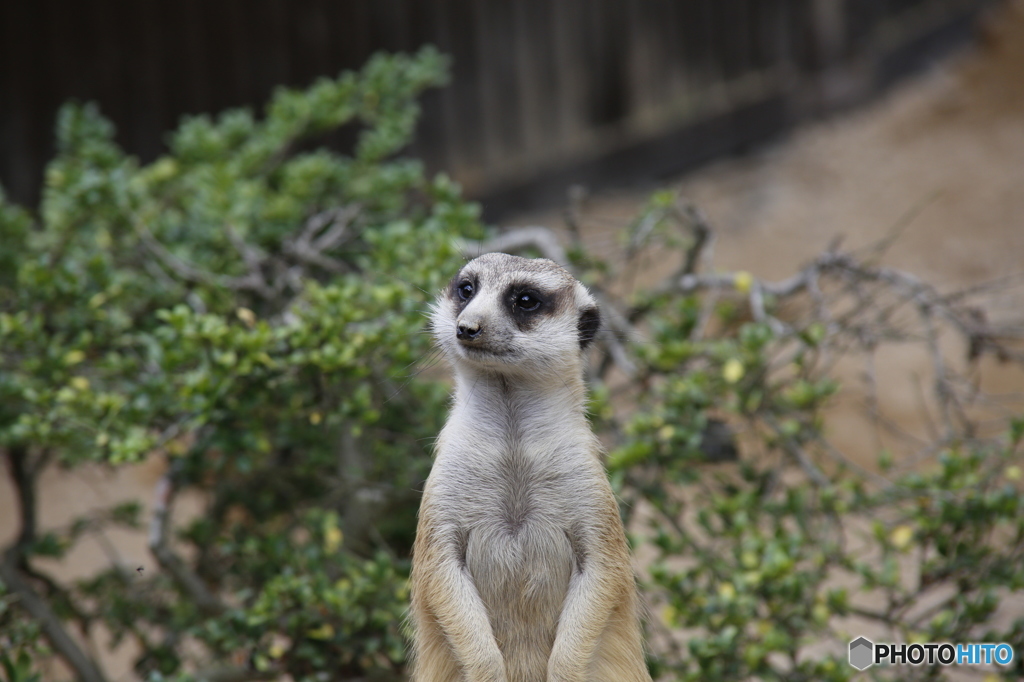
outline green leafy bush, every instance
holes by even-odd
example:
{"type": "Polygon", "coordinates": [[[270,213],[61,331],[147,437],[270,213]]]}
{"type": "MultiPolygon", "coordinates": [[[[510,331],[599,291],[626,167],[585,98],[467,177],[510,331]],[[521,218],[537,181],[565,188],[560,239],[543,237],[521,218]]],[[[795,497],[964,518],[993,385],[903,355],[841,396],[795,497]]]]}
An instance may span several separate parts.
{"type": "MultiPolygon", "coordinates": [[[[142,645],[138,673],[172,675],[184,669],[186,641],[197,642],[209,661],[231,661],[244,651],[258,668],[283,670],[305,680],[326,669],[343,676],[400,671],[404,661],[400,624],[418,488],[429,470],[429,442],[441,426],[446,388],[428,381],[407,382],[411,366],[430,351],[422,314],[429,296],[462,260],[454,239],[481,235],[475,209],[444,176],[427,181],[418,162],[391,157],[409,141],[417,115],[416,94],[445,80],[445,60],[429,49],[413,57],[377,56],[361,72],[319,82],[306,91],[279,90],[260,119],[244,110],[186,120],[170,139],[170,154],[142,167],[113,143],[113,129],[92,105],[67,105],[58,116],[58,156],[47,169],[45,193],[37,216],[4,202],[0,216],[0,444],[21,472],[22,505],[32,506],[39,473],[47,464],[120,463],[161,456],[169,460],[165,498],[150,531],[154,555],[165,570],[150,577],[118,566],[69,590],[84,617],[104,621],[116,640],[130,636],[142,645]],[[352,156],[301,150],[307,139],[344,124],[359,126],[352,156]],[[181,528],[169,527],[169,506],[183,488],[201,491],[208,511],[181,528]]],[[[9,550],[4,576],[21,574],[36,556],[62,557],[76,537],[43,533],[29,516],[19,542],[9,550]]],[[[139,525],[138,515],[120,510],[94,523],[139,525]]]]}
{"type": "MultiPolygon", "coordinates": [[[[614,416],[605,433],[614,444],[608,460],[638,544],[651,546],[645,582],[653,613],[650,625],[655,671],[671,679],[847,680],[860,673],[847,662],[847,643],[866,634],[878,642],[1007,642],[1018,652],[1024,648],[1024,608],[1011,606],[995,617],[1001,601],[1024,586],[1024,494],[1020,483],[1024,427],[1019,400],[993,406],[976,377],[985,356],[1001,364],[1020,363],[1018,319],[998,321],[979,312],[1000,288],[947,295],[907,274],[877,265],[878,253],[824,253],[791,278],[778,283],[759,281],[748,273],[704,274],[695,271],[710,228],[696,208],[662,193],[633,227],[630,254],[637,253],[635,240],[663,255],[675,243],[684,251],[681,270],[626,310],[623,319],[643,319],[651,340],[635,345],[636,367],[625,389],[636,408],[614,416]],[[933,432],[925,440],[902,431],[882,411],[872,371],[880,347],[898,344],[915,346],[933,367],[921,410],[934,414],[933,432]],[[876,466],[865,466],[830,442],[827,407],[837,390],[836,365],[851,358],[863,363],[867,386],[863,396],[872,427],[902,447],[899,456],[880,450],[876,466]],[[966,360],[939,350],[952,337],[961,337],[966,360]],[[985,329],[1000,335],[1000,340],[982,338],[985,329]],[[733,439],[723,451],[723,432],[733,439]]],[[[948,669],[929,665],[871,669],[875,680],[940,679],[948,669]]],[[[996,670],[1005,679],[1018,679],[1024,671],[1019,655],[1012,665],[996,670]]],[[[618,330],[626,340],[637,332],[624,322],[618,330]]]]}
{"type": "MultiPolygon", "coordinates": [[[[444,176],[427,179],[418,163],[397,157],[415,128],[418,93],[445,80],[445,60],[428,49],[415,56],[378,56],[359,73],[276,94],[261,118],[244,109],[186,120],[170,138],[168,155],[143,166],[116,146],[111,125],[90,105],[67,105],[58,117],[58,157],[48,166],[43,202],[34,213],[0,200],[0,439],[22,511],[22,531],[0,560],[0,666],[5,682],[39,680],[43,634],[80,680],[103,681],[105,674],[67,631],[102,623],[114,639],[137,644],[136,673],[147,679],[398,679],[405,673],[402,615],[418,492],[430,466],[430,444],[443,423],[447,387],[420,374],[433,357],[423,315],[429,300],[469,253],[492,248],[472,206],[444,176]],[[48,466],[131,463],[145,458],[165,459],[167,468],[147,519],[140,501],[99,511],[63,529],[45,531],[36,524],[40,475],[48,466]],[[46,577],[37,559],[63,557],[85,533],[114,526],[147,530],[157,569],[144,574],[120,565],[68,586],[46,577]],[[352,125],[358,138],[348,156],[316,149],[317,136],[352,125]],[[173,502],[181,491],[197,492],[204,512],[180,526],[172,523],[173,502]]],[[[944,359],[936,364],[935,400],[942,427],[914,463],[907,452],[880,452],[879,467],[860,467],[828,442],[826,407],[837,390],[833,360],[897,341],[935,349],[939,326],[968,338],[973,361],[993,353],[1014,362],[1006,330],[980,326],[967,297],[951,297],[855,254],[826,253],[790,280],[772,284],[743,273],[701,272],[710,228],[694,208],[661,192],[627,232],[621,260],[603,263],[579,240],[564,251],[552,236],[533,231],[516,240],[525,253],[560,259],[598,293],[608,322],[592,361],[592,419],[609,448],[608,464],[641,560],[641,579],[650,607],[651,668],[662,679],[847,680],[856,672],[846,664],[846,641],[868,622],[899,640],[1006,641],[1024,652],[1024,620],[996,628],[993,618],[1001,599],[1024,584],[1024,527],[1020,487],[1022,422],[1003,416],[996,434],[965,408],[970,398],[944,359]],[[633,272],[652,250],[681,268],[660,287],[626,294],[618,275],[633,272]]],[[[936,678],[942,671],[925,667],[876,670],[880,679],[936,678]]],[[[1024,673],[1018,660],[1006,679],[1024,673]]]]}

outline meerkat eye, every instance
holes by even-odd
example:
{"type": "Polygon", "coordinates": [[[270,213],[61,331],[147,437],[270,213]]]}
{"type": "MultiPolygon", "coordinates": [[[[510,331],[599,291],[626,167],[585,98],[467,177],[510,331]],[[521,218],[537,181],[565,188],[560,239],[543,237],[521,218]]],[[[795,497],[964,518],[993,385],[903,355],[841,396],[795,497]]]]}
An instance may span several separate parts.
{"type": "Polygon", "coordinates": [[[473,296],[474,292],[474,288],[472,283],[468,282],[464,282],[459,285],[457,289],[460,299],[464,301],[468,301],[473,296]]]}
{"type": "Polygon", "coordinates": [[[517,295],[514,301],[514,305],[519,309],[523,311],[530,312],[537,310],[541,304],[541,300],[534,294],[530,292],[524,292],[517,295]]]}

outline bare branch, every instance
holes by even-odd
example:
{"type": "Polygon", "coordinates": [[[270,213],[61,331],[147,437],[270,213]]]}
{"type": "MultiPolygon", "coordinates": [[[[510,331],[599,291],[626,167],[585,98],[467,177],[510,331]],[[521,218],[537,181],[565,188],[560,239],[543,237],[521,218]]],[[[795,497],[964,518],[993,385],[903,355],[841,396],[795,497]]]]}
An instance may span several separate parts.
{"type": "Polygon", "coordinates": [[[229,223],[225,225],[225,232],[248,269],[247,279],[252,289],[259,292],[264,298],[268,298],[271,290],[263,275],[263,267],[268,259],[267,254],[247,242],[233,225],[229,223]]]}
{"type": "Polygon", "coordinates": [[[326,251],[335,248],[341,244],[348,235],[349,229],[361,211],[361,207],[357,205],[353,205],[333,210],[333,220],[325,231],[315,240],[313,247],[318,251],[326,251]]]}
{"type": "Polygon", "coordinates": [[[343,262],[323,253],[337,247],[348,237],[349,229],[362,209],[357,204],[344,207],[325,211],[311,216],[307,221],[304,228],[295,239],[285,241],[282,247],[284,253],[291,255],[305,263],[320,267],[330,272],[344,272],[347,268],[343,262]]]}
{"type": "Polygon", "coordinates": [[[468,258],[491,252],[501,252],[518,253],[532,248],[540,252],[543,257],[565,266],[568,266],[568,255],[560,243],[556,234],[548,228],[537,226],[518,228],[512,228],[493,238],[485,241],[461,240],[459,248],[468,258]]]}
{"type": "Polygon", "coordinates": [[[15,566],[18,553],[12,549],[8,550],[0,564],[0,576],[7,588],[18,596],[18,602],[41,626],[47,638],[63,659],[83,682],[106,682],[106,678],[93,660],[85,654],[72,637],[67,633],[58,617],[22,577],[15,566]]]}
{"type": "Polygon", "coordinates": [[[225,607],[196,574],[192,572],[181,558],[170,548],[167,537],[175,488],[172,471],[168,470],[159,480],[156,487],[153,515],[150,525],[148,540],[148,546],[158,562],[192,598],[200,609],[209,613],[220,613],[225,607]]]}
{"type": "Polygon", "coordinates": [[[177,256],[159,241],[139,218],[133,221],[134,228],[144,246],[164,267],[183,281],[241,291],[250,291],[266,300],[273,300],[287,289],[298,290],[306,273],[302,266],[316,266],[334,274],[348,269],[344,262],[325,254],[339,245],[349,236],[349,229],[361,210],[357,204],[319,213],[308,219],[298,236],[284,241],[281,246],[282,253],[294,260],[271,255],[247,241],[233,224],[225,224],[224,232],[248,270],[245,275],[232,277],[212,273],[177,256]],[[269,273],[273,275],[270,282],[267,278],[269,273]]]}
{"type": "Polygon", "coordinates": [[[813,462],[809,456],[795,439],[787,435],[775,419],[765,415],[764,420],[772,429],[778,437],[784,449],[797,463],[814,483],[821,487],[827,487],[831,485],[830,481],[813,462]]]}
{"type": "Polygon", "coordinates": [[[22,560],[24,553],[35,540],[36,524],[36,513],[35,484],[40,468],[31,464],[28,449],[23,445],[12,445],[7,450],[8,465],[18,498],[18,506],[21,519],[21,531],[11,550],[18,552],[18,562],[22,560]]]}
{"type": "Polygon", "coordinates": [[[222,278],[202,270],[179,258],[167,249],[148,229],[141,220],[136,220],[134,224],[137,233],[149,251],[159,259],[165,266],[184,280],[211,285],[226,286],[226,281],[222,278]]]}
{"type": "Polygon", "coordinates": [[[46,636],[62,658],[84,682],[105,682],[105,677],[95,663],[78,645],[63,627],[60,619],[22,576],[21,567],[27,568],[26,552],[35,539],[36,527],[35,486],[45,455],[34,464],[30,463],[28,450],[24,446],[16,445],[7,449],[8,460],[12,478],[17,492],[22,525],[18,538],[3,553],[0,563],[0,578],[8,589],[18,596],[19,603],[41,626],[46,636]]]}
{"type": "Polygon", "coordinates": [[[690,201],[680,198],[673,206],[673,213],[679,222],[689,228],[693,234],[694,242],[687,250],[684,262],[677,276],[681,276],[696,273],[697,266],[713,235],[713,231],[707,217],[702,210],[690,201]]]}

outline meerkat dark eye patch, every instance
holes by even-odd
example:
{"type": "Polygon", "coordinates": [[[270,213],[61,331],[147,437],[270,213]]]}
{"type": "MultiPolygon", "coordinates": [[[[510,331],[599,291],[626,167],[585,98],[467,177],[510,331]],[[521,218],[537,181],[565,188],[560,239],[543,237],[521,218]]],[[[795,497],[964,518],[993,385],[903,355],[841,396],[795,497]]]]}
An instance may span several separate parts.
{"type": "Polygon", "coordinates": [[[600,327],[600,311],[595,307],[591,307],[583,310],[580,315],[577,326],[579,334],[579,340],[581,349],[586,349],[595,338],[600,327]]]}
{"type": "Polygon", "coordinates": [[[461,307],[465,305],[476,293],[478,289],[478,282],[476,276],[469,276],[458,273],[451,281],[449,287],[451,298],[461,307]]]}
{"type": "Polygon", "coordinates": [[[512,317],[518,327],[523,331],[528,331],[533,328],[540,318],[555,311],[559,300],[557,293],[545,292],[520,284],[514,284],[505,290],[505,299],[508,303],[512,317]]]}

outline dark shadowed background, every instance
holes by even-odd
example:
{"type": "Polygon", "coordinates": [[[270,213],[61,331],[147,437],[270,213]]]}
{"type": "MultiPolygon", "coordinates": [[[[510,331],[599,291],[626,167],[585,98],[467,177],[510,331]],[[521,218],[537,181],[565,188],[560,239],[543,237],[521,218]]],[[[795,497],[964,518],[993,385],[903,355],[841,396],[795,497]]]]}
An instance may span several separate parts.
{"type": "MultiPolygon", "coordinates": [[[[678,173],[717,156],[749,148],[801,120],[862,101],[965,41],[985,0],[425,0],[225,0],[215,1],[44,0],[0,3],[0,182],[13,199],[27,203],[37,200],[43,167],[51,154],[56,107],[69,98],[96,101],[117,126],[119,143],[146,163],[164,152],[164,136],[183,116],[265,103],[276,86],[304,87],[319,77],[358,67],[375,51],[410,51],[431,42],[453,58],[452,86],[427,93],[413,154],[462,183],[470,197],[482,199],[488,217],[563,201],[566,187],[581,182],[592,187],[678,173]]],[[[355,138],[349,130],[327,140],[335,148],[345,148],[355,138]]]]}

